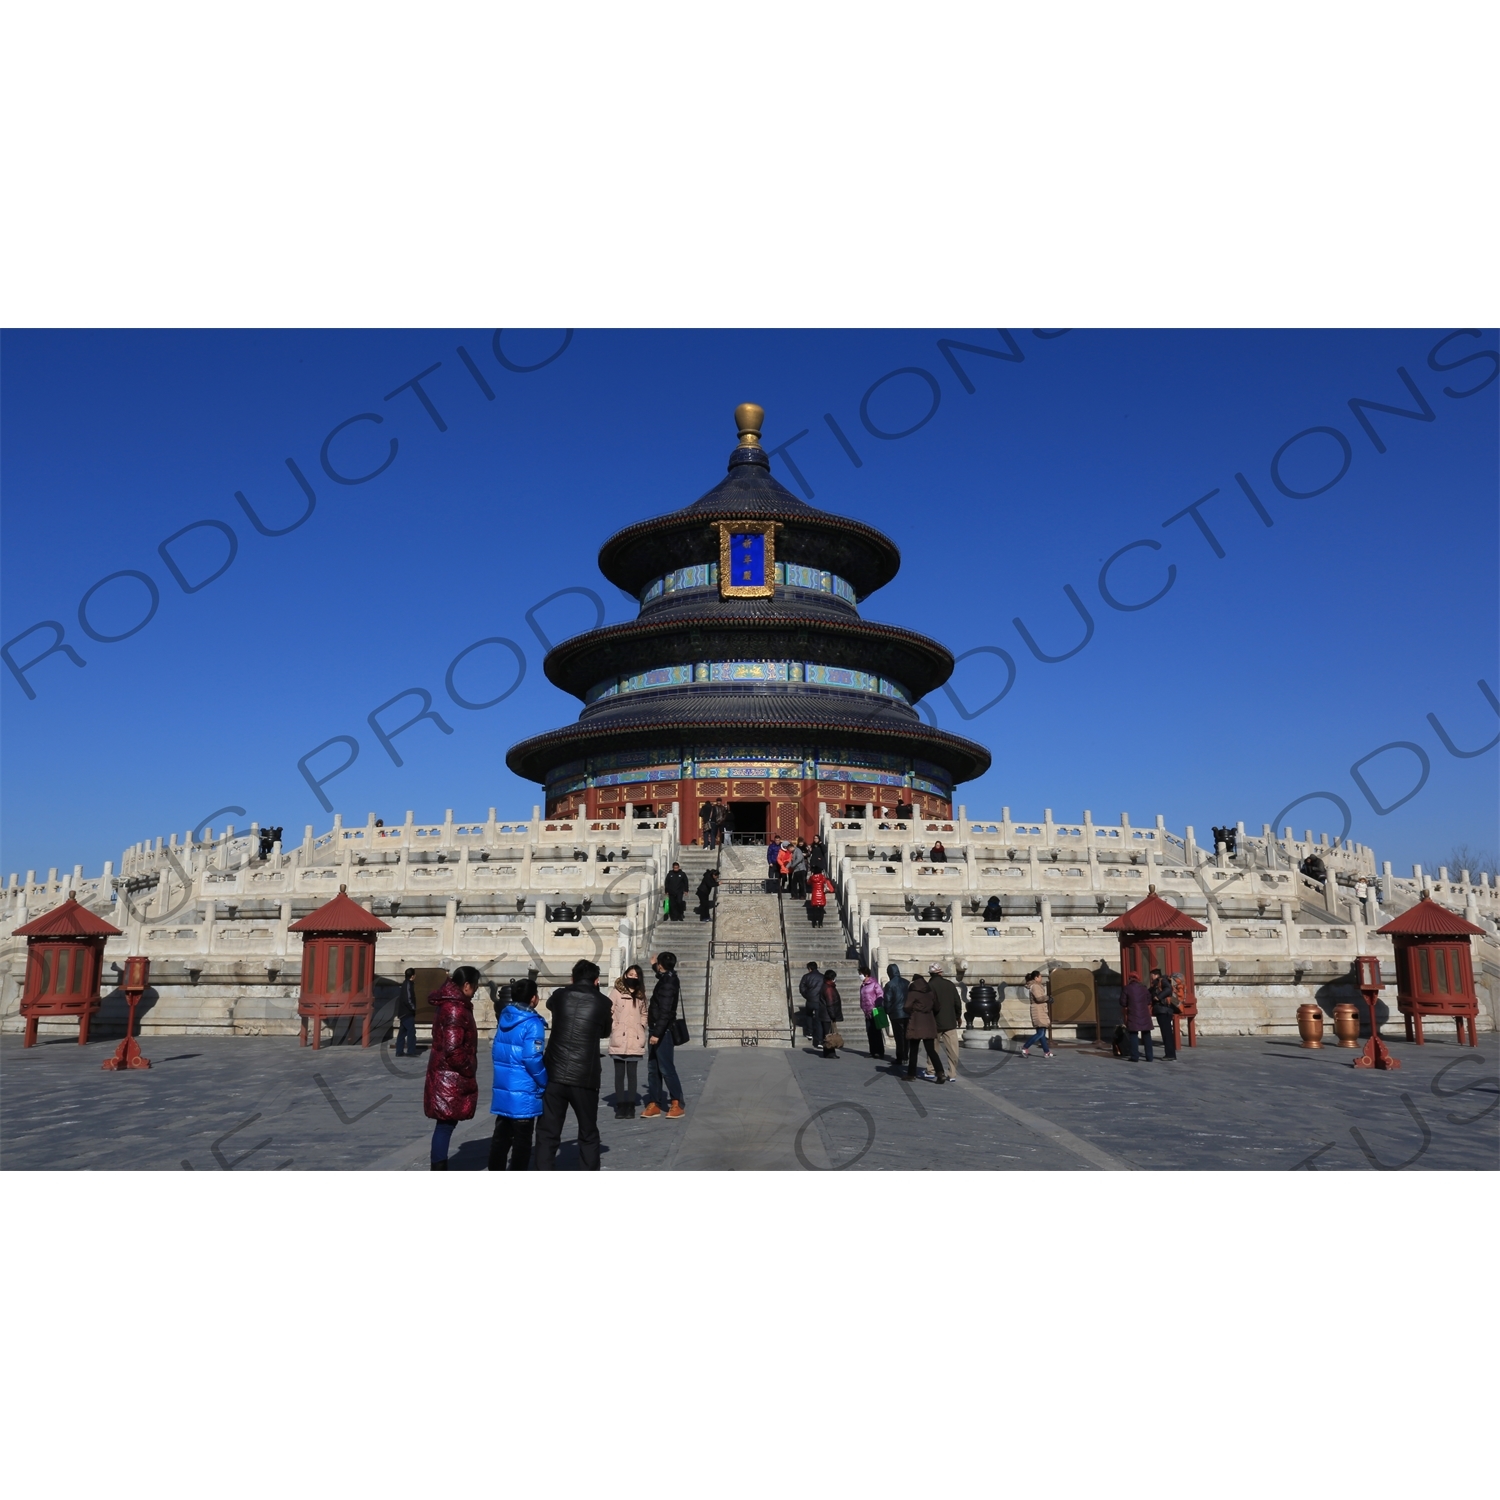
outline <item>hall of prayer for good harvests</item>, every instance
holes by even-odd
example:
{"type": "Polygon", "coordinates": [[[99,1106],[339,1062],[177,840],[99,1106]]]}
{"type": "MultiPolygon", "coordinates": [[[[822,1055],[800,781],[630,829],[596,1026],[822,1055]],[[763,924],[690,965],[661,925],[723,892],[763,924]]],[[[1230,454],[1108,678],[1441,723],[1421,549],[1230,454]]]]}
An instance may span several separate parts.
{"type": "Polygon", "coordinates": [[[948,679],[955,663],[947,648],[921,634],[861,619],[859,602],[894,578],[901,564],[898,549],[886,535],[857,521],[815,509],[777,483],[761,441],[762,408],[747,403],[736,410],[739,438],[724,479],[688,507],[628,526],[604,543],[598,558],[604,576],[641,602],[636,621],[599,628],[558,645],[545,660],[546,675],[585,705],[575,724],[519,742],[506,756],[514,773],[544,783],[548,816],[615,820],[665,814],[675,802],[684,830],[696,828],[703,801],[728,802],[735,832],[811,839],[817,834],[819,802],[838,812],[924,817],[951,817],[954,786],[988,771],[991,755],[982,745],[927,725],[914,705],[948,679]]]}

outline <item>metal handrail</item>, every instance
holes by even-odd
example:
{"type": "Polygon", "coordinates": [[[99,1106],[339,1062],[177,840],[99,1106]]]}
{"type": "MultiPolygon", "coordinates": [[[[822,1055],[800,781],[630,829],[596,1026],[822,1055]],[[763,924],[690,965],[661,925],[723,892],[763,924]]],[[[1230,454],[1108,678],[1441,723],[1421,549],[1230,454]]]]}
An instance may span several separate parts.
{"type": "MultiPolygon", "coordinates": [[[[719,891],[716,885],[712,900],[708,952],[705,969],[704,1003],[702,1037],[702,1044],[706,1050],[709,1025],[709,1012],[711,989],[711,976],[717,926],[717,912],[719,901],[719,891]]],[[[721,870],[723,844],[717,846],[717,856],[714,870],[717,876],[721,870]]]]}
{"type": "Polygon", "coordinates": [[[783,960],[789,1030],[789,1044],[794,1050],[796,1046],[796,1025],[790,964],[789,946],[785,924],[784,905],[784,892],[778,888],[778,913],[783,949],[783,960]]]}

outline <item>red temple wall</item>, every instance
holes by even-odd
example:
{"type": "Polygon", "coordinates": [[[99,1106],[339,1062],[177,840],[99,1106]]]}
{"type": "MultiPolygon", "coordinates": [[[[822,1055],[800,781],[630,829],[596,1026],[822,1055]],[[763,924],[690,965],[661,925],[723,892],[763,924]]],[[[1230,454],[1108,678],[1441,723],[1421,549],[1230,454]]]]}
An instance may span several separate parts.
{"type": "Polygon", "coordinates": [[[690,844],[699,838],[699,812],[703,803],[723,797],[731,806],[737,802],[766,802],[768,830],[782,837],[800,837],[810,840],[817,834],[818,802],[827,803],[831,812],[841,817],[848,806],[874,805],[876,817],[894,817],[899,797],[912,796],[916,818],[952,818],[952,802],[923,792],[856,782],[820,782],[809,779],[729,779],[685,780],[588,788],[547,802],[546,816],[625,820],[634,806],[650,806],[655,814],[664,814],[673,803],[678,803],[682,838],[690,844]]]}

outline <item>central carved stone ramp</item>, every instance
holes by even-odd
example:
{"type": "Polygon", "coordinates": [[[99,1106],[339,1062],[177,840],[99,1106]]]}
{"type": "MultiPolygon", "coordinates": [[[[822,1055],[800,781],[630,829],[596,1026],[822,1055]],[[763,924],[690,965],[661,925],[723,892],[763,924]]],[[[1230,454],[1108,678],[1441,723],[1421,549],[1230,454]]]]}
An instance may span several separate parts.
{"type": "Polygon", "coordinates": [[[785,958],[779,896],[767,888],[765,849],[757,846],[730,846],[723,849],[710,981],[706,1038],[708,1047],[756,1045],[787,1047],[792,1043],[787,1012],[785,958]]]}

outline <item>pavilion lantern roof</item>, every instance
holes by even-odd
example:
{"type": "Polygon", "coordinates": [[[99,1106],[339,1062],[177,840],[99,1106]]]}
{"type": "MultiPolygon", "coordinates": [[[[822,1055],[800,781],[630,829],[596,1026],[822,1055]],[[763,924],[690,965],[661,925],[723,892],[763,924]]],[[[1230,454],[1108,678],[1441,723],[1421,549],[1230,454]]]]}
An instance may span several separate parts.
{"type": "Polygon", "coordinates": [[[346,887],[341,885],[338,894],[303,918],[289,924],[288,930],[305,933],[338,933],[385,932],[393,930],[388,925],[348,897],[346,887]]]}
{"type": "Polygon", "coordinates": [[[1406,912],[1376,930],[1380,935],[1429,936],[1485,936],[1484,929],[1469,922],[1424,894],[1423,898],[1406,912]]]}
{"type": "Polygon", "coordinates": [[[108,937],[120,935],[121,930],[91,912],[77,901],[76,894],[70,893],[68,899],[40,916],[14,930],[14,935],[30,938],[108,937]]]}
{"type": "Polygon", "coordinates": [[[1207,931],[1206,927],[1171,905],[1157,894],[1154,885],[1149,888],[1146,898],[1120,916],[1107,923],[1103,930],[1109,932],[1166,933],[1173,932],[1189,933],[1207,931]]]}

